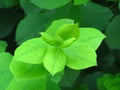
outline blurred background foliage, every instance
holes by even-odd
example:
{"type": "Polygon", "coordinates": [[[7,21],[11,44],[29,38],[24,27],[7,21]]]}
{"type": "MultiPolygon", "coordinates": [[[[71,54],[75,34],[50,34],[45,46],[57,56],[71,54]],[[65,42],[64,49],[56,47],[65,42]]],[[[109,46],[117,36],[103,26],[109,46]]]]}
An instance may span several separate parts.
{"type": "MultiPolygon", "coordinates": [[[[62,89],[63,90],[120,90],[120,85],[119,87],[120,79],[120,74],[119,76],[120,68],[120,4],[119,0],[58,0],[56,3],[56,0],[4,0],[0,0],[0,76],[2,76],[4,71],[4,74],[10,73],[8,69],[3,70],[3,68],[9,68],[8,66],[12,56],[14,53],[14,51],[20,44],[29,39],[37,37],[40,37],[39,33],[46,30],[46,29],[50,24],[53,21],[57,19],[66,18],[74,19],[76,23],[77,22],[78,22],[80,27],[93,27],[98,29],[104,33],[107,37],[103,42],[97,51],[96,50],[97,54],[98,58],[97,57],[98,66],[92,67],[84,70],[78,71],[70,70],[70,69],[66,67],[64,76],[63,77],[59,84],[62,89]],[[4,62],[3,63],[2,59],[9,60],[4,62]],[[5,48],[7,47],[6,52],[6,54],[5,52],[5,48]],[[11,54],[7,53],[8,52],[12,53],[11,54]]],[[[9,77],[8,75],[5,81],[4,79],[4,83],[5,83],[12,79],[11,73],[9,77]]],[[[1,86],[1,81],[6,77],[0,77],[0,86],[1,86]]],[[[4,84],[6,85],[0,88],[0,90],[4,90],[5,87],[8,84],[4,84]]]]}

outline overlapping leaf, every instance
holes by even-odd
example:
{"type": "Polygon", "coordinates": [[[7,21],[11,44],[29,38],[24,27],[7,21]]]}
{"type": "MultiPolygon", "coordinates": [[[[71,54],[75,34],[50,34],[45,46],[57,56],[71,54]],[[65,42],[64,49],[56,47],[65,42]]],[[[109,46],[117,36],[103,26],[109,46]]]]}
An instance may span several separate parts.
{"type": "Polygon", "coordinates": [[[74,43],[69,47],[66,48],[65,51],[67,57],[67,61],[66,64],[69,68],[77,70],[84,69],[92,66],[96,66],[97,65],[96,58],[96,54],[94,50],[90,47],[85,44],[76,42],[77,43],[74,43]]]}
{"type": "Polygon", "coordinates": [[[51,0],[53,1],[47,0],[31,0],[32,3],[37,6],[41,8],[48,9],[52,9],[60,7],[64,5],[65,5],[71,1],[69,0],[51,0]]]}
{"type": "Polygon", "coordinates": [[[17,48],[15,52],[14,57],[13,59],[17,61],[18,61],[31,64],[41,64],[43,61],[44,56],[46,52],[46,48],[47,46],[44,41],[40,38],[34,38],[36,39],[32,39],[25,42],[19,47],[17,48]]]}
{"type": "Polygon", "coordinates": [[[3,52],[5,53],[0,53],[0,90],[5,90],[6,88],[9,84],[13,77],[13,76],[9,69],[9,65],[12,59],[12,55],[8,53],[7,53],[3,52]]]}
{"type": "Polygon", "coordinates": [[[52,75],[56,74],[56,73],[61,71],[65,69],[64,68],[66,63],[66,58],[64,52],[59,48],[49,48],[51,49],[48,48],[45,56],[43,60],[43,63],[45,67],[52,75]]]}
{"type": "Polygon", "coordinates": [[[84,4],[86,5],[89,0],[74,0],[74,3],[75,5],[84,4]]]}
{"type": "Polygon", "coordinates": [[[5,52],[7,45],[8,44],[4,41],[0,41],[0,53],[3,52],[5,52]]]}
{"type": "Polygon", "coordinates": [[[107,28],[105,33],[106,37],[107,35],[106,42],[111,49],[120,49],[120,34],[119,36],[120,30],[120,15],[116,16],[112,21],[112,23],[111,21],[107,28]]]}
{"type": "Polygon", "coordinates": [[[48,21],[48,20],[45,16],[40,13],[30,13],[22,20],[21,21],[18,26],[17,29],[16,34],[16,38],[17,44],[20,44],[25,41],[34,37],[38,37],[39,36],[39,32],[46,30],[45,29],[46,24],[48,21]]]}
{"type": "Polygon", "coordinates": [[[80,42],[84,43],[90,47],[94,50],[96,50],[98,48],[102,41],[106,36],[103,34],[98,30],[94,28],[82,28],[78,29],[80,30],[80,39],[79,37],[78,42],[80,42]]]}

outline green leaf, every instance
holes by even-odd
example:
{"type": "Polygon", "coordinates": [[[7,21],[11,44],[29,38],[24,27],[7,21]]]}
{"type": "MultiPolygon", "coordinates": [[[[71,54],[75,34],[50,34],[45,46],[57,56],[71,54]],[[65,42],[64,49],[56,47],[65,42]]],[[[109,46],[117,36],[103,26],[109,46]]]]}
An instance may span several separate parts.
{"type": "Polygon", "coordinates": [[[43,62],[43,58],[46,52],[46,48],[47,46],[45,42],[40,38],[35,38],[31,39],[25,42],[18,47],[15,51],[14,57],[13,58],[14,60],[26,63],[33,64],[41,64],[43,62]]]}
{"type": "Polygon", "coordinates": [[[84,43],[89,46],[94,50],[96,50],[98,48],[102,41],[105,37],[105,35],[103,34],[98,30],[94,28],[81,28],[79,29],[80,31],[80,38],[76,41],[78,42],[80,42],[84,43]]]}
{"type": "Polygon", "coordinates": [[[74,5],[85,4],[86,5],[89,0],[74,0],[74,5]]]}
{"type": "Polygon", "coordinates": [[[120,84],[119,86],[120,81],[120,77],[116,75],[117,76],[114,76],[110,74],[105,74],[105,75],[97,80],[98,90],[119,90],[120,88],[120,84]]]}
{"type": "Polygon", "coordinates": [[[89,3],[85,6],[81,5],[80,7],[81,13],[81,21],[80,19],[81,23],[81,27],[93,27],[98,29],[102,31],[103,29],[104,31],[104,29],[111,19],[112,19],[113,15],[113,14],[110,9],[101,5],[100,5],[93,3],[89,2],[91,3],[89,3]]]}
{"type": "Polygon", "coordinates": [[[96,54],[94,50],[90,47],[89,48],[89,44],[88,46],[85,44],[76,42],[71,45],[71,46],[64,49],[67,59],[66,65],[70,68],[77,70],[79,70],[94,66],[98,65],[97,64],[96,59],[96,54]]]}
{"type": "Polygon", "coordinates": [[[45,90],[46,88],[46,83],[47,81],[45,77],[41,78],[37,78],[27,79],[20,79],[18,80],[14,78],[10,84],[7,88],[6,90],[45,90]]]}
{"type": "Polygon", "coordinates": [[[59,45],[63,43],[63,39],[59,36],[57,35],[54,37],[51,36],[43,32],[39,33],[41,34],[41,38],[47,43],[54,46],[61,46],[59,45]]]}
{"type": "Polygon", "coordinates": [[[119,36],[120,30],[120,15],[116,16],[112,21],[113,22],[110,22],[106,30],[105,34],[107,37],[106,42],[108,46],[112,49],[120,49],[120,34],[119,36]]]}
{"type": "Polygon", "coordinates": [[[19,2],[19,0],[0,0],[0,8],[4,8],[13,6],[18,4],[19,2]]]}
{"type": "Polygon", "coordinates": [[[77,39],[78,39],[80,34],[78,26],[78,24],[65,24],[61,26],[60,26],[57,31],[56,33],[64,40],[69,39],[73,37],[77,39]]]}
{"type": "Polygon", "coordinates": [[[97,79],[105,74],[103,73],[105,72],[97,71],[96,72],[88,74],[87,75],[85,78],[84,82],[83,83],[88,86],[89,90],[96,90],[97,86],[97,79]]]}
{"type": "Polygon", "coordinates": [[[31,0],[20,0],[20,4],[21,6],[24,10],[26,14],[32,13],[35,12],[39,12],[41,10],[39,8],[33,5],[30,1],[31,0]]]}
{"type": "Polygon", "coordinates": [[[73,5],[73,3],[70,3],[60,8],[57,8],[53,13],[52,11],[52,15],[48,17],[51,17],[51,21],[63,18],[67,18],[72,19],[76,22],[80,24],[81,18],[81,16],[80,5],[73,5]]]}
{"type": "Polygon", "coordinates": [[[25,41],[34,37],[38,37],[39,36],[39,32],[45,30],[46,27],[45,26],[48,21],[48,19],[46,18],[47,17],[40,13],[30,13],[22,20],[21,20],[17,28],[16,34],[16,38],[17,44],[20,44],[25,41]]]}
{"type": "Polygon", "coordinates": [[[49,48],[48,48],[45,56],[44,57],[43,62],[46,69],[53,75],[54,75],[59,72],[63,70],[65,66],[66,60],[66,58],[64,53],[61,49],[56,47],[57,48],[51,48],[53,47],[49,48]]]}
{"type": "Polygon", "coordinates": [[[119,7],[118,5],[119,8],[119,12],[120,10],[120,3],[119,1],[119,7]]]}
{"type": "Polygon", "coordinates": [[[16,80],[15,77],[7,88],[6,90],[60,90],[59,86],[53,82],[49,80],[45,77],[40,77],[42,78],[36,78],[26,79],[22,79],[16,80]]]}
{"type": "Polygon", "coordinates": [[[21,16],[20,15],[21,13],[16,10],[12,9],[1,9],[0,12],[0,22],[1,20],[0,25],[0,38],[3,38],[10,34],[14,29],[16,26],[18,21],[20,20],[21,16]],[[19,16],[19,17],[18,18],[18,16],[19,16]]]}
{"type": "Polygon", "coordinates": [[[55,37],[56,35],[56,33],[59,27],[60,28],[62,25],[67,24],[74,24],[74,21],[71,19],[61,19],[53,21],[46,31],[44,32],[51,36],[55,37]]]}
{"type": "Polygon", "coordinates": [[[48,74],[47,70],[44,68],[42,64],[30,64],[24,63],[14,60],[13,60],[10,65],[10,69],[13,74],[16,78],[31,78],[44,76],[48,74]]]}
{"type": "Polygon", "coordinates": [[[62,6],[65,5],[71,1],[69,0],[58,0],[60,1],[56,0],[51,0],[53,1],[47,0],[31,0],[32,3],[40,8],[49,9],[54,9],[62,6]]]}
{"type": "Polygon", "coordinates": [[[79,77],[80,71],[73,70],[68,68],[65,68],[64,74],[62,80],[60,82],[60,86],[65,87],[73,87],[74,84],[78,77],[79,77]]]}
{"type": "Polygon", "coordinates": [[[61,80],[64,74],[64,71],[58,73],[53,76],[50,74],[49,73],[47,77],[52,81],[56,83],[59,83],[61,80]]]}
{"type": "Polygon", "coordinates": [[[72,38],[65,40],[60,46],[61,48],[65,48],[71,45],[76,39],[77,38],[73,37],[72,38]]]}
{"type": "Polygon", "coordinates": [[[13,77],[13,76],[9,69],[9,65],[12,59],[12,55],[8,53],[0,53],[0,90],[5,90],[5,89],[9,84],[13,77]]]}
{"type": "Polygon", "coordinates": [[[4,41],[0,41],[0,53],[3,52],[5,52],[7,45],[8,47],[7,42],[4,41]]]}

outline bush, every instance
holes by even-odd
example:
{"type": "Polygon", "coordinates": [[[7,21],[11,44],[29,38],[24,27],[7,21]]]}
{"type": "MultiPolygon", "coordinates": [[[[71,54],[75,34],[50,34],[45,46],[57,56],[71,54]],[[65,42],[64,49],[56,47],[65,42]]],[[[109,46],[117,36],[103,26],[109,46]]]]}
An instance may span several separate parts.
{"type": "Polygon", "coordinates": [[[0,84],[0,90],[120,90],[119,84],[120,80],[119,68],[120,60],[119,54],[120,44],[120,34],[119,36],[120,28],[120,4],[119,0],[103,0],[105,1],[97,0],[50,0],[0,0],[0,18],[1,22],[0,27],[0,84]]]}

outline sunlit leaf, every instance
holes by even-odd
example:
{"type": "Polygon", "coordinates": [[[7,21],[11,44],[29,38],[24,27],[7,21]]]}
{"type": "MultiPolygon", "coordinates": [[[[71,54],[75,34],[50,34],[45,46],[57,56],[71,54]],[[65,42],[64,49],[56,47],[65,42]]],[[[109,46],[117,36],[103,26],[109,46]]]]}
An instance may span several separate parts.
{"type": "Polygon", "coordinates": [[[106,36],[103,34],[98,30],[94,28],[81,28],[79,29],[80,31],[80,37],[77,42],[81,42],[84,43],[89,46],[94,50],[96,50],[98,48],[102,41],[106,36]]]}
{"type": "Polygon", "coordinates": [[[66,64],[69,68],[77,70],[79,70],[94,66],[98,65],[97,64],[96,59],[96,54],[94,50],[90,47],[88,46],[90,45],[86,46],[88,45],[81,43],[76,43],[78,42],[74,43],[70,46],[65,49],[65,53],[67,57],[67,61],[66,64]]]}
{"type": "Polygon", "coordinates": [[[45,56],[44,57],[43,62],[46,69],[53,75],[54,75],[59,72],[63,70],[64,70],[64,69],[66,62],[66,58],[64,52],[59,48],[54,48],[50,47],[52,48],[48,48],[45,56]]]}
{"type": "Polygon", "coordinates": [[[54,37],[56,34],[56,32],[60,27],[61,26],[65,24],[74,24],[74,20],[70,19],[61,19],[53,21],[46,31],[46,33],[54,37]]]}
{"type": "Polygon", "coordinates": [[[35,64],[39,64],[43,62],[43,58],[45,54],[46,50],[46,46],[47,46],[45,42],[40,38],[35,38],[30,40],[29,40],[25,42],[16,49],[15,52],[13,59],[17,61],[23,62],[24,63],[35,64]]]}
{"type": "Polygon", "coordinates": [[[44,76],[48,74],[47,70],[44,68],[42,64],[30,64],[24,63],[14,60],[13,60],[10,65],[10,69],[13,74],[16,78],[31,78],[44,76]]]}

